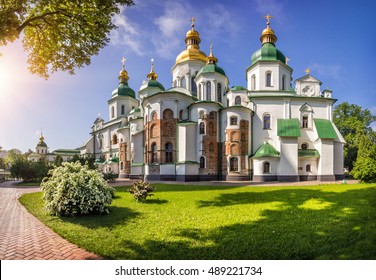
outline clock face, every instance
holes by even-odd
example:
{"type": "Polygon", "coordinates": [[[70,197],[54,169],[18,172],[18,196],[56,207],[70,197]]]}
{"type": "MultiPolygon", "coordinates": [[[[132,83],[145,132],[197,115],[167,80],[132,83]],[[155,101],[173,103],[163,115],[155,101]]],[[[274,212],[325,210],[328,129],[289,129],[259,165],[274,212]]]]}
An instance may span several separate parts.
{"type": "Polygon", "coordinates": [[[315,94],[315,92],[314,87],[310,85],[305,85],[307,86],[304,86],[302,90],[302,94],[306,96],[311,96],[315,94]]]}

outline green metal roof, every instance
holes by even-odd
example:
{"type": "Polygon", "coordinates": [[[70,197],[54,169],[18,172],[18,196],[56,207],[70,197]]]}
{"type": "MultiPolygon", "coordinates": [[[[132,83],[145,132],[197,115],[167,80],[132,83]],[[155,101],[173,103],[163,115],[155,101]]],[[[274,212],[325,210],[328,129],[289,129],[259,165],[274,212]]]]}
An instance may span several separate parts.
{"type": "Polygon", "coordinates": [[[148,80],[147,83],[147,87],[156,87],[162,90],[163,91],[165,91],[165,89],[163,85],[156,80],[150,79],[152,80],[148,80]]]}
{"type": "Polygon", "coordinates": [[[264,43],[260,49],[253,53],[252,58],[251,56],[252,64],[252,65],[257,62],[260,61],[276,61],[278,60],[284,63],[286,63],[286,59],[282,52],[276,48],[274,44],[272,43],[264,43]]]}
{"type": "Polygon", "coordinates": [[[243,90],[247,90],[247,89],[241,86],[233,86],[233,88],[232,86],[230,90],[237,90],[235,91],[243,90]]]}
{"type": "Polygon", "coordinates": [[[300,131],[300,124],[298,119],[277,119],[277,135],[281,137],[299,137],[301,136],[300,131]]]}
{"type": "Polygon", "coordinates": [[[80,153],[80,151],[79,150],[69,149],[56,149],[58,150],[54,150],[53,153],[54,154],[59,155],[57,154],[64,155],[68,155],[66,154],[72,155],[76,155],[74,154],[79,155],[80,153]]]}
{"type": "Polygon", "coordinates": [[[299,149],[298,152],[298,157],[311,158],[319,158],[320,156],[319,152],[315,149],[299,149]]]}
{"type": "Polygon", "coordinates": [[[253,158],[272,157],[279,157],[280,155],[280,154],[272,145],[267,142],[265,143],[257,149],[256,153],[251,157],[253,158]]]}
{"type": "Polygon", "coordinates": [[[318,135],[319,138],[326,139],[333,139],[337,138],[337,136],[336,131],[335,131],[331,122],[331,121],[324,119],[314,119],[314,121],[318,135]]]}
{"type": "Polygon", "coordinates": [[[47,147],[47,144],[43,141],[38,141],[40,142],[36,145],[42,147],[47,147]]]}
{"type": "Polygon", "coordinates": [[[198,76],[203,73],[215,73],[213,72],[219,73],[225,76],[226,76],[225,72],[222,68],[215,64],[207,64],[198,72],[197,76],[198,76]]]}

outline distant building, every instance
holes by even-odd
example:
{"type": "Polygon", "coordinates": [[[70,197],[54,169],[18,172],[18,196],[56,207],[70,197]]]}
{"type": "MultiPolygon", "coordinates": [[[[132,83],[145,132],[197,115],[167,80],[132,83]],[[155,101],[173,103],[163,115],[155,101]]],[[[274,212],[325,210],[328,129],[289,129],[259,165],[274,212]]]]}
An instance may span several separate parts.
{"type": "Polygon", "coordinates": [[[119,85],[113,92],[108,102],[109,118],[107,122],[99,116],[93,123],[90,140],[81,148],[81,154],[95,154],[97,165],[105,172],[112,171],[123,177],[138,178],[142,177],[153,180],[179,180],[184,181],[207,180],[299,181],[304,180],[334,180],[343,178],[343,150],[344,140],[333,122],[332,113],[336,99],[332,99],[332,91],[328,90],[320,91],[321,82],[306,71],[306,75],[295,81],[295,89],[291,87],[293,70],[288,64],[288,60],[276,46],[277,37],[270,27],[270,16],[267,16],[267,26],[262,32],[260,39],[262,46],[252,54],[250,66],[246,69],[247,87],[237,86],[229,87],[229,80],[224,70],[218,64],[218,59],[213,55],[212,46],[208,57],[200,48],[201,37],[194,27],[194,20],[185,38],[186,48],[177,57],[172,69],[172,87],[166,90],[164,86],[158,82],[153,63],[150,72],[138,91],[138,100],[134,90],[129,87],[128,82],[129,77],[124,64],[119,74],[119,85]]]}
{"type": "Polygon", "coordinates": [[[51,153],[49,153],[48,147],[46,143],[44,142],[44,138],[42,134],[35,148],[35,152],[30,153],[28,156],[28,160],[31,161],[35,162],[39,161],[54,162],[57,155],[61,156],[63,161],[68,161],[72,159],[75,155],[79,156],[80,154],[80,150],[70,149],[61,149],[55,150],[51,153]]]}

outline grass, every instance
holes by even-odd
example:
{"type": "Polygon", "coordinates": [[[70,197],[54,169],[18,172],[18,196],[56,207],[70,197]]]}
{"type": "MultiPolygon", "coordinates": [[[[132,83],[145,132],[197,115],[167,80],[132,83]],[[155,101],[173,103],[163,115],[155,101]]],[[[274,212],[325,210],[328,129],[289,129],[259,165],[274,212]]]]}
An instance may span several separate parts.
{"type": "Polygon", "coordinates": [[[145,203],[137,203],[127,191],[128,187],[118,187],[109,215],[95,215],[82,217],[64,218],[49,216],[44,213],[41,193],[26,194],[19,199],[30,212],[63,237],[74,243],[107,259],[376,259],[376,184],[358,184],[356,185],[330,185],[295,187],[235,187],[180,185],[158,185],[154,196],[145,203]]]}

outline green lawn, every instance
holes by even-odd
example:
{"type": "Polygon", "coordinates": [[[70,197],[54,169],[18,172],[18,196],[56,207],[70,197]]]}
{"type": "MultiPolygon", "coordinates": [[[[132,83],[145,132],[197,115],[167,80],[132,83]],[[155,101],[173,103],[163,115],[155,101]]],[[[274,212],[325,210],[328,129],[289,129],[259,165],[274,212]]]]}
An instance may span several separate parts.
{"type": "Polygon", "coordinates": [[[70,218],[54,217],[44,214],[41,193],[26,194],[19,199],[27,209],[55,231],[68,240],[108,259],[376,259],[376,184],[306,186],[302,187],[238,187],[199,186],[193,185],[158,185],[154,196],[148,199],[146,203],[137,203],[127,191],[128,187],[118,187],[109,215],[98,215],[70,218]]]}

